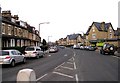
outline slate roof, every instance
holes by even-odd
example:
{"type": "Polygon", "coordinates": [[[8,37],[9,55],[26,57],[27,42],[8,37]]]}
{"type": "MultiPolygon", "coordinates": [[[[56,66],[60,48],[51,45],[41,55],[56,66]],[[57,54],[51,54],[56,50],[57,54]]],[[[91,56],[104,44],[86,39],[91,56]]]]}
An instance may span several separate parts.
{"type": "Polygon", "coordinates": [[[76,40],[79,35],[81,36],[81,34],[70,34],[72,35],[68,35],[66,36],[70,39],[68,40],[76,40]]]}
{"type": "MultiPolygon", "coordinates": [[[[97,22],[93,22],[92,24],[88,29],[86,33],[86,35],[88,35],[90,30],[93,25],[94,24],[99,31],[108,31],[110,24],[112,27],[112,24],[110,23],[104,23],[104,29],[102,30],[101,24],[103,23],[97,22]]],[[[112,28],[114,31],[113,27],[112,28]]]]}
{"type": "Polygon", "coordinates": [[[116,36],[120,36],[120,28],[117,28],[117,31],[116,29],[114,35],[116,36]]]}

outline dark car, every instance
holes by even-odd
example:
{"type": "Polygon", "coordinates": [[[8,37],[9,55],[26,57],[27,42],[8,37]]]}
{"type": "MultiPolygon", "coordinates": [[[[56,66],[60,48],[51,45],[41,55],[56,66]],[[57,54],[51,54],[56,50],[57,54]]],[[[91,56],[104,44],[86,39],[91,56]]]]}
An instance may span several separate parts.
{"type": "Polygon", "coordinates": [[[95,51],[97,48],[98,47],[88,46],[88,50],[91,51],[95,51]]]}
{"type": "Polygon", "coordinates": [[[100,51],[101,54],[106,54],[106,53],[110,54],[114,54],[115,50],[115,46],[112,44],[104,44],[100,51]]]}

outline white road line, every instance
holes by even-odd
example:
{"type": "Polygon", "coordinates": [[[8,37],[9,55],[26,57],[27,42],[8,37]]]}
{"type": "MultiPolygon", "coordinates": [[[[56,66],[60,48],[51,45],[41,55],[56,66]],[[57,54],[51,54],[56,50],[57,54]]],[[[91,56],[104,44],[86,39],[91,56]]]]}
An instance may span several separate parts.
{"type": "Polygon", "coordinates": [[[71,70],[75,70],[73,68],[61,66],[63,68],[71,70]]]}
{"type": "Polygon", "coordinates": [[[78,76],[79,75],[75,74],[76,83],[80,82],[79,81],[78,76]]]}
{"type": "Polygon", "coordinates": [[[47,55],[50,56],[52,55],[47,55]]]}
{"type": "Polygon", "coordinates": [[[68,62],[66,63],[71,64],[72,64],[74,63],[68,62]]]}
{"type": "Polygon", "coordinates": [[[66,56],[67,56],[67,54],[63,55],[66,56]]]}
{"type": "Polygon", "coordinates": [[[66,63],[64,61],[63,63],[56,67],[55,69],[57,69],[58,68],[64,64],[66,63]]]}
{"type": "Polygon", "coordinates": [[[44,75],[37,79],[35,80],[38,81],[47,75],[48,74],[44,74],[44,75]]]}
{"type": "Polygon", "coordinates": [[[76,55],[74,51],[74,53],[74,58],[76,55]]]}
{"type": "Polygon", "coordinates": [[[119,59],[120,59],[120,57],[115,56],[111,56],[119,59]]]}
{"type": "Polygon", "coordinates": [[[74,61],[74,69],[76,69],[76,65],[74,61]]]}
{"type": "Polygon", "coordinates": [[[74,77],[69,75],[57,72],[53,72],[53,73],[63,76],[71,78],[75,78],[74,77]]]}

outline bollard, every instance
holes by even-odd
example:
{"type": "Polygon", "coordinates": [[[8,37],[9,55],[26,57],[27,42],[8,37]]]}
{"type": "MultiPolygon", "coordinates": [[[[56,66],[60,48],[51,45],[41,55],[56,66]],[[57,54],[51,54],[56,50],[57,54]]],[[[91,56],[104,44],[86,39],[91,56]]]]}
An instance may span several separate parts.
{"type": "Polygon", "coordinates": [[[19,71],[17,75],[17,83],[25,83],[23,82],[28,83],[36,83],[36,75],[34,71],[35,70],[29,69],[23,69],[19,71]]]}

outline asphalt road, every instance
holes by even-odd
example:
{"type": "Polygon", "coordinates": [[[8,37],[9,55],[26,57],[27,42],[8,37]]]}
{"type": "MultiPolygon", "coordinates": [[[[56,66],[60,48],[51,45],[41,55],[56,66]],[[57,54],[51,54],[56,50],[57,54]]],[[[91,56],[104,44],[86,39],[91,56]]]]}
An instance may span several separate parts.
{"type": "Polygon", "coordinates": [[[67,48],[63,49],[61,49],[56,53],[52,53],[46,54],[43,58],[37,59],[27,59],[27,63],[25,64],[18,64],[14,67],[8,67],[6,66],[2,68],[2,77],[3,81],[16,81],[16,78],[18,71],[25,68],[29,68],[34,70],[36,74],[36,80],[37,82],[50,81],[71,81],[75,82],[82,81],[118,81],[118,62],[119,58],[112,55],[102,55],[98,53],[100,52],[94,51],[90,51],[78,50],[67,48]]]}

